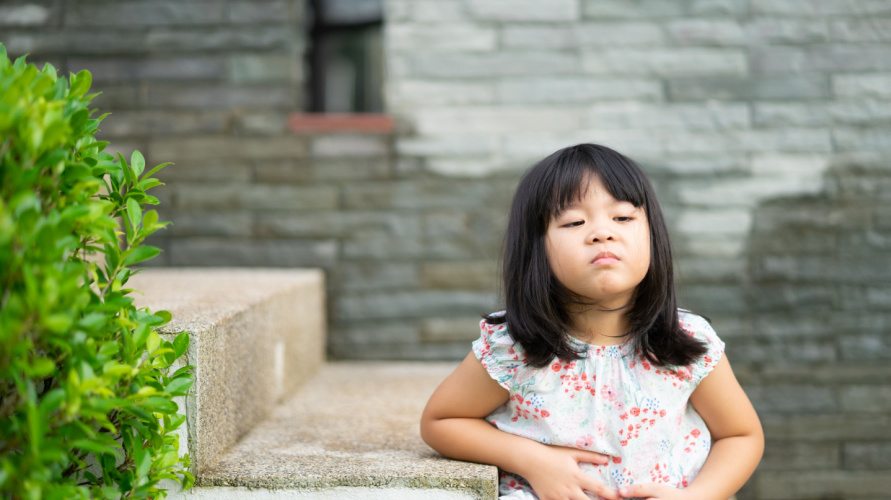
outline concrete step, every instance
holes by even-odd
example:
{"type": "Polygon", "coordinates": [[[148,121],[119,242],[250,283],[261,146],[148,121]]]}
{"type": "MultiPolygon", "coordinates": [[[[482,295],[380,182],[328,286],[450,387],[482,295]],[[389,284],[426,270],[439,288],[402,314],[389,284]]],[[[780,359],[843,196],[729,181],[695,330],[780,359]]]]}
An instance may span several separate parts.
{"type": "Polygon", "coordinates": [[[154,311],[163,309],[172,312],[173,320],[160,331],[170,340],[181,331],[190,331],[191,344],[180,365],[194,365],[195,381],[189,398],[179,398],[180,412],[184,409],[187,419],[181,438],[181,452],[189,452],[193,464],[192,472],[198,475],[210,464],[216,461],[246,433],[268,417],[277,404],[294,393],[317,372],[325,360],[324,274],[320,271],[308,269],[285,269],[189,268],[161,269],[144,269],[131,279],[127,286],[143,292],[144,296],[134,294],[137,307],[148,307],[154,311]]]}
{"type": "Polygon", "coordinates": [[[186,498],[199,499],[431,499],[446,500],[497,499],[497,471],[495,467],[445,459],[426,446],[419,437],[419,416],[429,396],[444,377],[454,369],[456,363],[360,362],[338,362],[325,365],[316,377],[293,397],[278,406],[268,419],[257,426],[223,456],[198,475],[196,486],[186,498]]]}

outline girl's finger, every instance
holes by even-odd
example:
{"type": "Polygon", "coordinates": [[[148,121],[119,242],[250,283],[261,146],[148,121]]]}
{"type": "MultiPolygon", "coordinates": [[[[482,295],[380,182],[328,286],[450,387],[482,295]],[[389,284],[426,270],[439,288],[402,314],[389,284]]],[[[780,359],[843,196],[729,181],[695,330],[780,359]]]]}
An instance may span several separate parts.
{"type": "Polygon", "coordinates": [[[575,455],[575,459],[578,461],[591,463],[603,465],[609,463],[609,456],[598,453],[589,451],[583,451],[579,450],[575,455]]]}
{"type": "Polygon", "coordinates": [[[596,494],[608,500],[621,500],[621,497],[618,492],[609,488],[602,483],[586,475],[586,478],[582,480],[581,485],[585,490],[596,494]]]}
{"type": "Polygon", "coordinates": [[[643,484],[637,484],[621,488],[619,491],[622,497],[643,497],[645,498],[657,496],[659,487],[658,485],[651,483],[645,483],[643,484]]]}

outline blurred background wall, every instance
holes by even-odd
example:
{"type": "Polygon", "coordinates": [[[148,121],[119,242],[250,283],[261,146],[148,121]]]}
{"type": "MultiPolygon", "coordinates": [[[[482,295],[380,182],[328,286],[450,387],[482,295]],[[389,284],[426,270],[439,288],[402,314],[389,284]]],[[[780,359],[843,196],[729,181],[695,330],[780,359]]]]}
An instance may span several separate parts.
{"type": "Polygon", "coordinates": [[[176,162],[162,171],[161,217],[175,223],[154,243],[166,250],[155,263],[172,266],[317,266],[326,269],[329,295],[329,354],[338,358],[458,359],[467,353],[480,315],[498,309],[497,259],[509,202],[520,175],[535,161],[561,147],[588,140],[609,145],[641,162],[655,183],[673,235],[682,305],[710,318],[727,344],[729,358],[763,419],[768,438],[766,458],[740,499],[887,498],[891,487],[891,133],[891,2],[882,0],[394,0],[0,1],[0,40],[14,57],[28,52],[30,62],[48,61],[64,72],[90,69],[99,111],[113,113],[102,123],[100,136],[121,152],[144,151],[150,163],[176,162]]]}

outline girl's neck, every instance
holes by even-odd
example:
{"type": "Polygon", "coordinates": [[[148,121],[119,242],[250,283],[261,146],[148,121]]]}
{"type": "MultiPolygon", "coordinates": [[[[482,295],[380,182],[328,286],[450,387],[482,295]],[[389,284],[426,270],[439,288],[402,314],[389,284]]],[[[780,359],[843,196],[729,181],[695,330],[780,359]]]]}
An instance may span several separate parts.
{"type": "Polygon", "coordinates": [[[595,306],[571,313],[571,329],[568,333],[575,338],[584,342],[595,345],[616,345],[624,343],[629,338],[627,334],[630,326],[627,314],[630,305],[617,309],[601,309],[595,306]]]}

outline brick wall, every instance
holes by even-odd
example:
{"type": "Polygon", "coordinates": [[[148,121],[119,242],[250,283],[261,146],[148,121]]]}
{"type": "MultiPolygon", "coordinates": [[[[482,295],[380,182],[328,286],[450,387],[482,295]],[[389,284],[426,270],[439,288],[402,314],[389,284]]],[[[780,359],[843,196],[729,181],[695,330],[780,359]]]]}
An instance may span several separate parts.
{"type": "Polygon", "coordinates": [[[32,61],[49,61],[64,71],[91,69],[99,96],[96,108],[114,113],[103,122],[101,136],[122,152],[140,148],[151,162],[177,162],[163,171],[162,215],[175,223],[155,242],[166,250],[157,263],[176,265],[320,266],[326,270],[329,295],[329,352],[333,357],[433,359],[465,356],[480,314],[497,308],[497,258],[509,201],[520,174],[534,161],[560,147],[587,140],[608,144],[640,161],[654,180],[674,237],[683,305],[711,318],[727,344],[730,359],[764,421],[769,441],[765,461],[739,499],[885,498],[891,483],[891,264],[891,3],[881,0],[511,0],[386,0],[387,105],[396,126],[311,126],[295,113],[302,108],[306,35],[302,2],[294,0],[170,2],[16,1],[0,3],[0,39],[13,55],[30,52],[32,61]]]}

